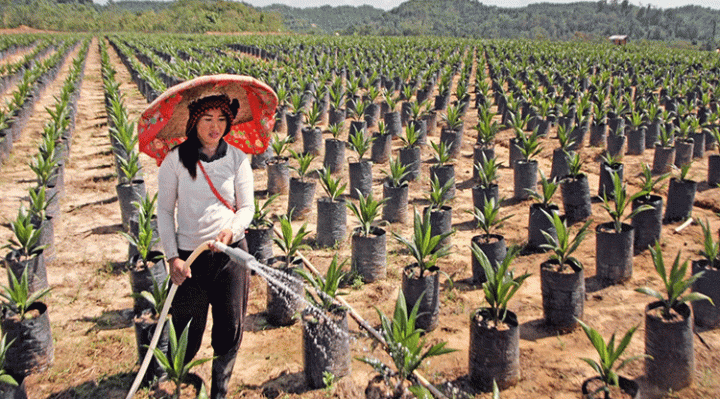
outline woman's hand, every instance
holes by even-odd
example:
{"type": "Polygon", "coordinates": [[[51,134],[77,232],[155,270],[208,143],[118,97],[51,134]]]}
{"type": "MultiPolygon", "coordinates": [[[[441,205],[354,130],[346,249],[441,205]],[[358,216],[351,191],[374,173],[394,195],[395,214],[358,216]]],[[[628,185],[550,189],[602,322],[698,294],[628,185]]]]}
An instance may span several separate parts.
{"type": "Polygon", "coordinates": [[[169,260],[170,270],[171,279],[174,284],[179,286],[183,283],[186,278],[190,278],[192,277],[190,269],[185,267],[185,262],[178,257],[175,257],[169,260]]]}
{"type": "MultiPolygon", "coordinates": [[[[226,245],[230,245],[232,243],[233,233],[231,229],[224,229],[220,231],[220,232],[215,239],[215,240],[220,242],[226,245]]],[[[210,247],[210,249],[214,252],[220,252],[219,248],[218,250],[211,242],[210,247]]]]}

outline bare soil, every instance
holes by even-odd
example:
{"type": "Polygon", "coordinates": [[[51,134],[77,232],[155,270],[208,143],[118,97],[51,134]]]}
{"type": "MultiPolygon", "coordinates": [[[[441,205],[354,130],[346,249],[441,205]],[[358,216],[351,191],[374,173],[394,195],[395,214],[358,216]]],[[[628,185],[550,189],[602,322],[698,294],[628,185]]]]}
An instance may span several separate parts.
{"type": "MultiPolygon", "coordinates": [[[[48,264],[48,279],[53,291],[48,302],[55,348],[55,363],[48,371],[26,378],[29,398],[124,398],[138,369],[134,334],[127,259],[127,242],[119,235],[121,220],[115,189],[116,182],[103,99],[97,38],[92,42],[78,106],[77,124],[66,172],[66,194],[61,200],[62,214],[55,228],[57,258],[48,264]]],[[[479,233],[467,211],[472,207],[472,152],[476,117],[472,107],[465,121],[466,132],[460,157],[455,162],[458,190],[453,205],[453,254],[438,263],[442,270],[440,326],[426,337],[429,343],[445,341],[458,352],[431,359],[420,370],[425,377],[448,392],[448,396],[490,398],[489,394],[476,392],[467,384],[470,312],[483,305],[482,288],[471,283],[470,238],[479,233]]],[[[366,364],[353,360],[352,375],[325,390],[310,390],[304,383],[301,324],[277,329],[268,325],[264,318],[266,282],[254,275],[250,295],[248,322],[231,385],[232,398],[282,397],[287,398],[359,398],[376,373],[366,364]]],[[[516,271],[533,273],[510,303],[521,324],[521,381],[501,394],[503,398],[579,398],[582,382],[595,374],[580,357],[598,358],[581,329],[560,336],[544,327],[540,291],[539,268],[547,253],[520,256],[514,263],[516,271]]],[[[627,351],[627,356],[643,354],[643,309],[651,299],[633,290],[645,286],[662,288],[647,250],[634,258],[633,277],[624,284],[603,287],[595,277],[595,238],[591,234],[575,253],[586,267],[587,291],[584,321],[600,331],[605,338],[616,332],[621,336],[632,326],[641,325],[627,351]]],[[[44,91],[27,126],[10,159],[1,166],[0,241],[5,244],[12,234],[8,221],[14,218],[20,205],[27,202],[27,190],[35,184],[27,162],[35,154],[42,127],[48,117],[44,109],[51,106],[70,65],[66,62],[56,81],[44,91]]],[[[345,298],[373,327],[380,324],[375,308],[390,315],[398,293],[402,268],[413,261],[395,240],[388,240],[388,279],[348,290],[345,298]]],[[[668,396],[687,399],[716,398],[720,387],[720,330],[695,331],[696,373],[694,386],[668,396]]],[[[662,244],[668,263],[680,249],[684,258],[698,259],[702,236],[699,225],[692,225],[676,234],[676,224],[664,226],[662,244]]],[[[714,232],[720,225],[714,213],[720,210],[719,190],[705,184],[708,157],[694,163],[690,176],[700,182],[693,215],[709,219],[714,232]]],[[[522,244],[527,238],[529,201],[504,200],[502,214],[512,216],[499,231],[512,244],[522,244]]],[[[111,55],[131,117],[136,118],[147,104],[112,50],[111,55]]],[[[422,177],[410,184],[411,206],[420,209],[427,204],[431,148],[424,148],[422,177]]],[[[353,355],[388,359],[356,323],[351,321],[353,355]]],[[[351,252],[349,238],[335,249],[314,249],[303,252],[315,267],[324,271],[335,253],[347,258],[351,252]]],[[[630,193],[637,192],[641,163],[652,163],[652,149],[642,155],[624,157],[625,177],[630,193]]],[[[597,193],[600,149],[585,147],[581,151],[592,194],[597,193]]],[[[556,145],[554,130],[543,140],[539,167],[549,175],[552,150],[556,145]]],[[[150,194],[157,191],[157,164],[142,154],[145,181],[150,194]]],[[[500,170],[500,197],[512,198],[512,170],[506,166],[500,170]]],[[[496,154],[507,166],[509,138],[513,135],[508,129],[499,135],[496,154]]],[[[643,362],[635,361],[620,373],[643,384],[643,362]]],[[[374,196],[382,198],[381,182],[386,165],[373,166],[374,196]]],[[[593,226],[611,220],[597,201],[593,205],[593,226]]],[[[255,190],[263,197],[267,179],[265,170],[255,170],[255,190]]],[[[143,390],[136,394],[138,398],[167,397],[169,390],[143,390]]],[[[412,233],[412,224],[383,226],[408,238],[412,233]]],[[[288,196],[281,196],[273,208],[273,215],[285,214],[288,196]]],[[[209,324],[199,357],[211,357],[209,324]]],[[[194,370],[208,382],[210,378],[210,362],[194,370]]],[[[310,231],[315,231],[316,210],[306,220],[310,231]]],[[[349,215],[349,228],[356,226],[356,220],[349,215]]],[[[428,138],[439,140],[439,129],[428,138]]],[[[293,222],[296,232],[303,222],[293,222]]],[[[559,192],[553,202],[562,203],[559,192]]],[[[323,195],[318,184],[316,198],[323,195]]]]}

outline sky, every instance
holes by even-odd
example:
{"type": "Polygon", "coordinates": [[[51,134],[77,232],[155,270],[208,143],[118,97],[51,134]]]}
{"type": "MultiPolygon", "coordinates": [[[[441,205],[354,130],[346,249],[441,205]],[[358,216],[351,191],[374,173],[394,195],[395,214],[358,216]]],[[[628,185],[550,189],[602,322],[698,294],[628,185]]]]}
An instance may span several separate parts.
{"type": "MultiPolygon", "coordinates": [[[[338,6],[343,5],[348,5],[355,6],[366,4],[378,8],[389,10],[396,7],[407,0],[304,0],[300,1],[296,0],[241,0],[247,3],[259,7],[275,4],[284,4],[299,7],[318,7],[324,5],[338,6]]],[[[630,0],[630,4],[646,6],[649,4],[654,7],[661,8],[673,8],[688,5],[697,5],[716,9],[720,9],[720,0],[630,0]]],[[[481,4],[505,7],[522,7],[529,4],[546,2],[553,3],[571,3],[585,0],[480,0],[481,4]]],[[[597,0],[586,0],[595,3],[597,0]]]]}

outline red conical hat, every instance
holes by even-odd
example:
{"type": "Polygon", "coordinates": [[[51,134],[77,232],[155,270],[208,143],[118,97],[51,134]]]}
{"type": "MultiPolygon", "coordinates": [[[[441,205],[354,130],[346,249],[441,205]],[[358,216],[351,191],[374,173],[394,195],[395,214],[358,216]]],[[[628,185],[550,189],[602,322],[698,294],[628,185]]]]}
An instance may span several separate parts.
{"type": "Polygon", "coordinates": [[[193,101],[210,95],[225,94],[229,96],[231,101],[236,98],[239,103],[239,109],[229,132],[224,138],[227,143],[236,147],[248,154],[261,154],[268,148],[271,133],[275,123],[275,112],[278,100],[274,91],[267,85],[252,77],[238,75],[220,74],[199,77],[171,87],[148,106],[142,114],[138,123],[139,146],[140,151],[156,159],[159,165],[170,150],[186,139],[186,124],[189,116],[188,105],[193,101]]]}

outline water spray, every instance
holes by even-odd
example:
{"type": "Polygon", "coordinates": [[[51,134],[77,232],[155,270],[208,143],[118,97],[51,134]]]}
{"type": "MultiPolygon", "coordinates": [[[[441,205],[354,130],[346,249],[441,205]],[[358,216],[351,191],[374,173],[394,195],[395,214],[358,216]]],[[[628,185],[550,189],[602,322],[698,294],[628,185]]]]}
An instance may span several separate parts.
{"type": "MultiPolygon", "coordinates": [[[[285,286],[279,279],[287,278],[287,276],[277,276],[277,271],[258,262],[253,256],[239,248],[233,248],[216,241],[206,241],[195,249],[185,262],[185,267],[189,267],[200,254],[212,246],[224,253],[241,266],[254,270],[269,282],[281,288],[285,286]]],[[[158,322],[147,352],[126,399],[131,399],[136,392],[154,355],[154,350],[159,340],[171,304],[178,286],[172,283],[163,308],[159,317],[158,322]]],[[[337,299],[348,311],[351,316],[361,327],[367,331],[385,347],[387,344],[380,333],[371,326],[342,298],[338,297],[337,299]]],[[[415,370],[414,374],[420,384],[427,388],[436,398],[445,398],[447,397],[415,370]]],[[[322,275],[302,254],[298,253],[299,257],[312,273],[318,276],[322,275]]]]}

